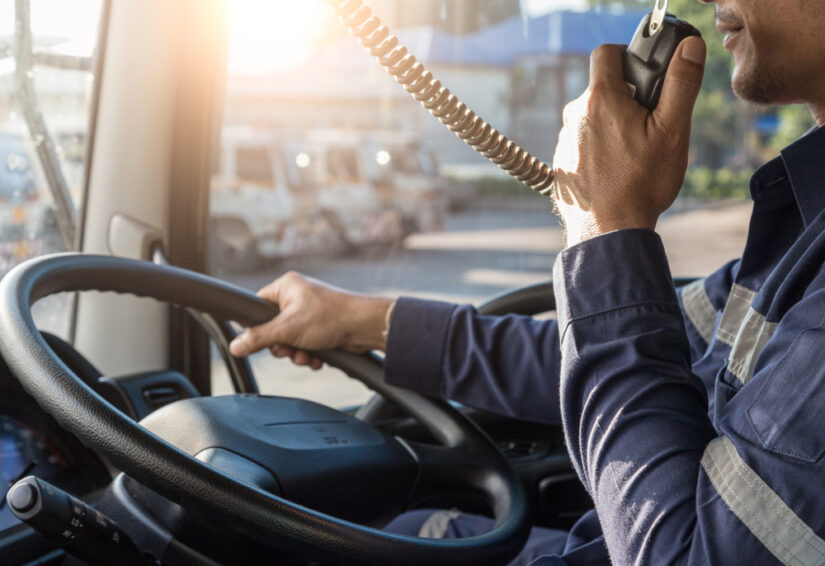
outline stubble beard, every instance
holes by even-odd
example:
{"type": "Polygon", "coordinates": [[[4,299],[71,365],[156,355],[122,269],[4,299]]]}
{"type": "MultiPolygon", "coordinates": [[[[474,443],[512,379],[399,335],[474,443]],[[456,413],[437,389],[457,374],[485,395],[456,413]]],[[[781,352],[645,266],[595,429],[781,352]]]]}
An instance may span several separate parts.
{"type": "Polygon", "coordinates": [[[781,104],[787,103],[786,84],[785,74],[782,68],[775,68],[766,63],[761,65],[757,62],[736,69],[732,78],[732,88],[735,95],[744,100],[759,105],[781,104]]]}

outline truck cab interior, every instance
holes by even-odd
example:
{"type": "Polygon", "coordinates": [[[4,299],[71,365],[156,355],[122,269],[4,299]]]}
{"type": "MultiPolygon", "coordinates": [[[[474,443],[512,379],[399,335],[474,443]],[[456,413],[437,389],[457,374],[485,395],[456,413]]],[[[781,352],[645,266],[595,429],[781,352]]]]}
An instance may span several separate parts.
{"type": "MultiPolygon", "coordinates": [[[[550,274],[562,235],[549,201],[501,174],[424,112],[361,48],[321,2],[193,0],[129,2],[118,0],[0,0],[0,242],[0,565],[35,564],[504,564],[518,551],[531,524],[566,529],[592,506],[567,458],[562,429],[425,396],[385,384],[380,354],[319,353],[327,366],[316,373],[261,352],[244,361],[228,354],[228,343],[241,326],[262,323],[278,311],[254,292],[286,270],[296,270],[349,289],[370,293],[475,303],[481,313],[553,317],[554,304],[550,274]],[[310,140],[363,139],[362,158],[381,171],[381,191],[368,177],[353,179],[370,198],[343,192],[336,202],[334,187],[278,181],[278,198],[268,198],[260,179],[220,179],[222,130],[270,141],[283,172],[311,167],[310,140]],[[414,507],[457,508],[496,517],[494,530],[472,539],[441,540],[393,535],[381,530],[392,517],[414,507]],[[417,174],[413,189],[387,167],[398,149],[380,146],[389,138],[409,140],[405,164],[417,174]],[[239,211],[225,232],[215,230],[231,209],[239,211]],[[26,488],[10,489],[18,480],[32,477],[26,488]],[[285,202],[303,204],[266,213],[285,202]]],[[[589,49],[600,43],[629,39],[647,6],[631,2],[612,10],[573,0],[484,2],[435,0],[415,4],[383,0],[374,6],[445,83],[499,128],[545,158],[551,157],[564,104],[586,87],[589,49]],[[551,41],[546,30],[566,30],[551,41]]],[[[701,276],[734,255],[744,233],[724,224],[729,247],[688,251],[677,276],[701,276]]],[[[738,201],[706,207],[739,220],[738,201]]],[[[685,228],[675,214],[671,229],[675,249],[685,228]]],[[[681,205],[686,214],[706,210],[704,202],[681,205]]],[[[325,140],[327,153],[342,150],[325,140]]]]}

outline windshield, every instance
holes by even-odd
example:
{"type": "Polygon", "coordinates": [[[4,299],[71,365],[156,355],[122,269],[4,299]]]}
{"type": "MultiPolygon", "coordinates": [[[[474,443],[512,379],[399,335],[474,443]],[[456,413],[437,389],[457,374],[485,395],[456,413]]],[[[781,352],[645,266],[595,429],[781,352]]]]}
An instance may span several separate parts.
{"type": "MultiPolygon", "coordinates": [[[[561,230],[549,200],[533,193],[469,148],[411,98],[353,38],[321,0],[286,2],[243,0],[228,3],[230,31],[224,131],[243,131],[249,139],[268,139],[270,166],[276,179],[260,192],[277,190],[281,199],[270,207],[254,206],[256,195],[248,191],[231,203],[212,198],[210,246],[212,272],[255,291],[285,271],[295,270],[348,289],[395,297],[403,295],[477,304],[510,288],[549,280],[555,256],[563,246],[561,230]]],[[[369,6],[427,68],[473,110],[514,141],[544,161],[551,161],[566,104],[581,94],[588,82],[590,51],[601,43],[627,43],[653,2],[581,0],[424,0],[369,0],[369,6]]],[[[731,60],[714,28],[714,10],[694,0],[671,0],[668,9],[700,28],[708,43],[709,57],[703,91],[696,106],[689,166],[680,198],[659,224],[675,276],[702,276],[741,254],[749,214],[748,179],[754,168],[810,125],[805,108],[759,109],[741,104],[730,91],[731,60]]],[[[324,370],[316,375],[263,353],[251,358],[264,392],[305,395],[338,407],[361,402],[369,395],[361,385],[324,370]]],[[[222,158],[221,181],[248,187],[251,174],[222,158]]],[[[217,358],[212,379],[216,390],[228,391],[228,382],[217,358]]],[[[225,142],[220,155],[233,151],[225,142]]]]}
{"type": "MultiPolygon", "coordinates": [[[[84,0],[65,2],[58,0],[0,0],[0,152],[0,276],[25,259],[43,254],[74,249],[80,207],[82,203],[86,158],[86,144],[94,81],[94,59],[102,0],[84,0]]],[[[34,311],[40,327],[63,335],[67,333],[69,318],[68,297],[54,296],[38,303],[34,311]]]]}

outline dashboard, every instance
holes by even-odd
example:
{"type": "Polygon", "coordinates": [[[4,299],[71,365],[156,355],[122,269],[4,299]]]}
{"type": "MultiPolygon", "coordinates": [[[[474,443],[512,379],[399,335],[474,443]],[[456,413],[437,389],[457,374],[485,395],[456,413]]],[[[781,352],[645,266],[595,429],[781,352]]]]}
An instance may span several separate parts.
{"type": "MultiPolygon", "coordinates": [[[[116,471],[64,429],[30,397],[0,357],[0,564],[21,564],[40,559],[54,547],[12,515],[5,502],[6,490],[20,478],[33,474],[88,503],[94,503],[111,482],[116,471]]],[[[533,519],[536,524],[554,528],[569,528],[592,504],[571,469],[560,428],[521,422],[466,407],[464,412],[486,431],[499,445],[525,483],[532,506],[533,519]]],[[[98,371],[68,345],[59,343],[43,333],[50,345],[74,372],[106,398],[106,391],[101,389],[98,371]]],[[[123,381],[125,395],[133,388],[139,393],[131,398],[147,398],[143,385],[152,391],[165,390],[181,384],[162,372],[135,375],[123,381]]],[[[395,435],[426,442],[430,440],[421,425],[393,410],[381,420],[380,427],[395,435]]],[[[483,512],[486,508],[471,497],[459,499],[461,508],[483,512]]],[[[133,418],[139,418],[141,412],[152,412],[151,403],[141,409],[132,402],[133,418]]],[[[433,504],[456,505],[455,494],[449,494],[443,502],[434,499],[433,504]]],[[[193,390],[173,392],[176,399],[198,394],[193,390]]],[[[117,399],[109,397],[110,402],[118,406],[117,399]]],[[[128,413],[129,406],[120,408],[128,413]]]]}
{"type": "Polygon", "coordinates": [[[96,454],[85,447],[72,435],[60,427],[55,420],[45,413],[23,389],[2,360],[0,360],[0,555],[2,551],[4,538],[20,526],[19,521],[14,517],[5,504],[5,492],[17,479],[33,474],[77,496],[87,496],[104,487],[110,482],[111,476],[103,462],[96,454]]]}

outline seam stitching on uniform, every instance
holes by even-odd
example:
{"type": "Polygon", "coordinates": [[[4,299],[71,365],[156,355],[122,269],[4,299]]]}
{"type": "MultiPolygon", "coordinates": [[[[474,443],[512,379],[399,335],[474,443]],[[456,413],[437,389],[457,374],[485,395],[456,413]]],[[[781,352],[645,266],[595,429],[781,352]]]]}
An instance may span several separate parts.
{"type": "MultiPolygon", "coordinates": [[[[730,480],[726,476],[723,469],[715,459],[715,455],[711,454],[710,471],[716,470],[717,474],[710,474],[712,483],[717,486],[717,490],[730,509],[751,532],[760,541],[775,555],[774,548],[780,547],[776,550],[786,551],[801,566],[805,566],[803,562],[774,535],[770,529],[735,491],[732,486],[730,480]],[[742,514],[728,504],[728,498],[735,500],[743,510],[750,513],[749,522],[763,527],[759,533],[754,532],[743,518],[742,514]],[[721,482],[721,490],[714,479],[721,482]]],[[[732,467],[732,471],[740,475],[731,461],[727,464],[732,467]]]]}
{"type": "Polygon", "coordinates": [[[808,525],[804,523],[770,487],[742,460],[731,441],[725,437],[721,437],[707,446],[702,463],[712,483],[729,508],[758,539],[779,559],[785,561],[791,559],[800,566],[809,566],[808,562],[799,557],[771,528],[735,490],[732,479],[724,472],[728,471],[741,479],[759,501],[768,509],[774,512],[778,521],[783,525],[803,544],[817,555],[817,564],[825,557],[825,544],[808,525]],[[726,462],[719,461],[714,444],[721,443],[720,449],[725,450],[726,462]],[[738,511],[728,503],[728,498],[733,499],[738,505],[738,511]],[[778,556],[774,548],[785,553],[784,557],[778,556]],[[754,532],[750,524],[757,526],[761,532],[754,532]]]}
{"type": "MultiPolygon", "coordinates": [[[[751,470],[743,469],[745,465],[742,461],[733,461],[734,470],[743,480],[746,484],[754,490],[755,494],[763,500],[769,509],[776,511],[780,521],[792,531],[802,542],[820,555],[820,557],[825,556],[821,550],[811,543],[810,538],[810,534],[794,522],[792,518],[787,515],[789,511],[793,513],[776,494],[771,494],[766,486],[758,483],[759,478],[751,477],[756,475],[754,471],[752,474],[746,473],[751,470]]],[[[787,548],[789,552],[798,559],[793,553],[789,547],[778,540],[778,544],[787,548]]],[[[730,455],[732,447],[726,443],[726,449],[730,455]]]]}
{"type": "MultiPolygon", "coordinates": [[[[764,487],[755,482],[745,471],[741,469],[741,464],[735,461],[731,461],[732,471],[745,482],[745,484],[753,490],[756,497],[762,500],[770,510],[776,511],[780,521],[805,543],[813,549],[818,550],[806,539],[806,533],[800,531],[787,517],[783,517],[785,514],[784,509],[765,492],[764,487]]],[[[784,547],[793,556],[802,562],[802,560],[794,554],[792,550],[777,537],[776,542],[778,545],[784,547]]],[[[733,491],[734,497],[741,501],[746,508],[750,509],[747,503],[733,491]]],[[[725,447],[730,455],[730,447],[726,445],[725,447]]],[[[764,524],[764,522],[758,521],[764,524]]]]}
{"type": "Polygon", "coordinates": [[[681,315],[681,309],[678,304],[673,302],[652,301],[650,302],[638,302],[619,306],[569,319],[567,326],[574,322],[578,322],[603,315],[610,314],[624,310],[634,309],[642,307],[650,307],[672,312],[679,312],[681,315]]]}

